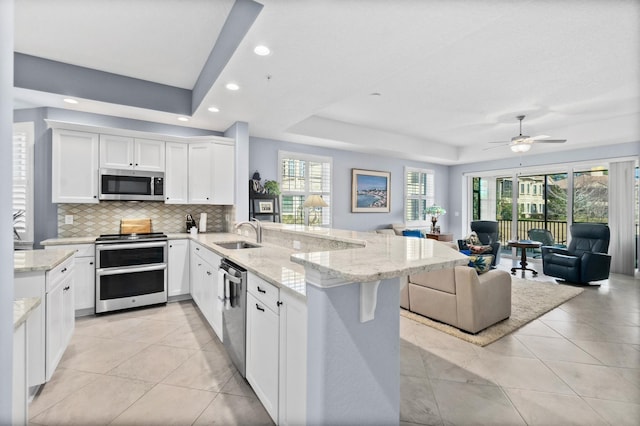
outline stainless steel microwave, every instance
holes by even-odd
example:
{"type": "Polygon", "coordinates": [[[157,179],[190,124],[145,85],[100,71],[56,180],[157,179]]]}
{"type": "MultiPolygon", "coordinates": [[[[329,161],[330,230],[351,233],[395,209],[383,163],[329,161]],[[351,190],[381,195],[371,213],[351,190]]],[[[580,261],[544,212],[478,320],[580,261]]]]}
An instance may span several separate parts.
{"type": "Polygon", "coordinates": [[[100,169],[99,174],[99,181],[100,189],[99,200],[123,200],[146,201],[164,201],[164,173],[162,172],[110,169],[100,169]]]}

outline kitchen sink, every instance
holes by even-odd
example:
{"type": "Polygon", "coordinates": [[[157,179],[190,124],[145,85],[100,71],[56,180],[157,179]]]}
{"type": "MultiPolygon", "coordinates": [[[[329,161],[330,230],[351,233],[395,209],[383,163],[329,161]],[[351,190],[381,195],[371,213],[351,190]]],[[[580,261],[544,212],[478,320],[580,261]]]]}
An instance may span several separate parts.
{"type": "Polygon", "coordinates": [[[241,249],[258,248],[262,246],[260,245],[244,241],[231,241],[233,242],[228,242],[214,243],[214,244],[227,249],[241,249]]]}

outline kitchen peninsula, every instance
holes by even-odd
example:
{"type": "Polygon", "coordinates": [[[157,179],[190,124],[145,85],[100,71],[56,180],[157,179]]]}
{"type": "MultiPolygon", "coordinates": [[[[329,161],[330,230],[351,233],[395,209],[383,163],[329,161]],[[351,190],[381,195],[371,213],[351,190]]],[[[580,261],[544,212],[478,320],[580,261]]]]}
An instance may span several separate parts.
{"type": "MultiPolygon", "coordinates": [[[[227,249],[216,244],[240,240],[255,241],[252,229],[242,227],[243,235],[230,233],[180,234],[168,234],[169,240],[187,239],[247,269],[251,280],[262,280],[280,290],[280,317],[287,306],[286,297],[303,304],[305,311],[303,340],[289,342],[304,347],[303,380],[306,403],[305,418],[307,424],[337,424],[347,422],[397,424],[399,420],[399,295],[401,277],[422,271],[450,267],[466,263],[464,256],[433,240],[331,229],[269,223],[263,225],[263,242],[260,247],[245,249],[227,249]]],[[[45,241],[46,245],[76,243],[69,239],[45,241]]],[[[291,423],[282,417],[282,408],[279,423],[291,423]]]]}

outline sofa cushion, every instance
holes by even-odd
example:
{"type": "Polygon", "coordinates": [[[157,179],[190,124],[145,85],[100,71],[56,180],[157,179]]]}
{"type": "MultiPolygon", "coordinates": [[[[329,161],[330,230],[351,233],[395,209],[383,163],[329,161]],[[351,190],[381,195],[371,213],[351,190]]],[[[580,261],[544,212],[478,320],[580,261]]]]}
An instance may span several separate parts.
{"type": "Polygon", "coordinates": [[[409,276],[409,282],[413,284],[431,288],[440,291],[446,292],[452,294],[456,293],[454,270],[453,268],[446,268],[444,269],[439,269],[412,275],[409,276]]]}
{"type": "Polygon", "coordinates": [[[402,233],[403,236],[412,237],[422,238],[423,236],[422,232],[420,230],[416,229],[412,229],[408,230],[403,230],[402,233]]]}
{"type": "Polygon", "coordinates": [[[378,229],[374,231],[379,234],[396,235],[395,231],[393,229],[389,228],[386,228],[382,229],[378,229]]]}
{"type": "Polygon", "coordinates": [[[493,261],[493,255],[469,255],[469,262],[468,266],[475,268],[478,274],[483,274],[491,269],[491,265],[493,261]]]}

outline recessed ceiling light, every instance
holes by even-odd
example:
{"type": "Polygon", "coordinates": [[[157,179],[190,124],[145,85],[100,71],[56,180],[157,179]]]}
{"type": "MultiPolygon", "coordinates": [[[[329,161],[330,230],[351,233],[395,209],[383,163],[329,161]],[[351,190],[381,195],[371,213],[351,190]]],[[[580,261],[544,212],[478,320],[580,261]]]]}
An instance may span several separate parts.
{"type": "Polygon", "coordinates": [[[259,45],[254,48],[254,53],[260,56],[266,56],[270,54],[271,52],[269,48],[267,46],[263,45],[259,45]]]}
{"type": "Polygon", "coordinates": [[[62,100],[66,103],[73,104],[78,104],[79,102],[77,100],[70,98],[66,98],[62,100]]]}
{"type": "Polygon", "coordinates": [[[218,112],[220,111],[219,108],[215,107],[216,106],[212,106],[208,108],[208,111],[213,112],[218,112]]]}
{"type": "Polygon", "coordinates": [[[181,121],[185,122],[189,121],[189,118],[185,117],[178,117],[178,120],[181,121]]]}
{"type": "Polygon", "coordinates": [[[381,93],[377,92],[374,92],[369,95],[371,96],[377,97],[381,96],[381,93]]]}
{"type": "Polygon", "coordinates": [[[227,83],[225,87],[229,90],[233,91],[237,91],[240,88],[238,84],[234,83],[227,83]]]}

